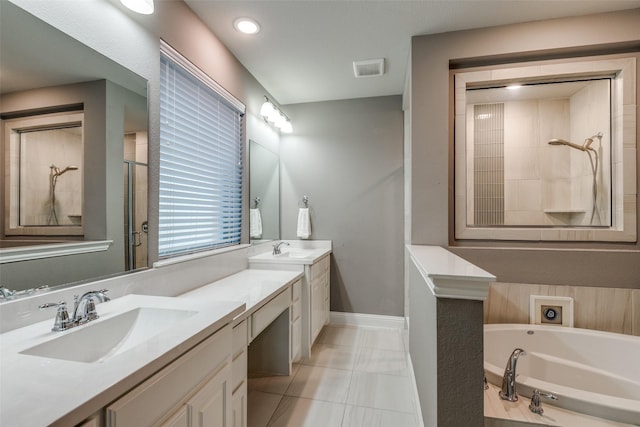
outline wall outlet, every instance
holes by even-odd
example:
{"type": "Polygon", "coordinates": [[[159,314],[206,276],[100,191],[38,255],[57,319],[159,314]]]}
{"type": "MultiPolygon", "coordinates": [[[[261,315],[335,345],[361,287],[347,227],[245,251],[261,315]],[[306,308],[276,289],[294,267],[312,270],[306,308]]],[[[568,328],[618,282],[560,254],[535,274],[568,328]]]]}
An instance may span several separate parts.
{"type": "Polygon", "coordinates": [[[573,298],[567,297],[530,295],[530,324],[547,324],[573,327],[573,298]]]}

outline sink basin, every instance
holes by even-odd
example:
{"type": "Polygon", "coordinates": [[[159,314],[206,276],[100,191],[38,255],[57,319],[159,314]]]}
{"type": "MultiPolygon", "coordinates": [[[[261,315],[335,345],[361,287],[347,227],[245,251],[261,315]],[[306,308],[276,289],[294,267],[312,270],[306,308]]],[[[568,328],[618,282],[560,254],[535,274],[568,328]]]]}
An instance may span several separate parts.
{"type": "Polygon", "coordinates": [[[87,363],[99,363],[124,352],[158,334],[170,327],[198,313],[197,311],[151,307],[139,307],[105,319],[100,319],[75,328],[54,339],[21,351],[20,353],[29,355],[87,363]]]}
{"type": "Polygon", "coordinates": [[[280,254],[274,256],[279,257],[285,257],[302,259],[305,258],[316,255],[314,251],[306,250],[299,250],[301,251],[294,250],[290,250],[288,251],[284,251],[280,254]]]}

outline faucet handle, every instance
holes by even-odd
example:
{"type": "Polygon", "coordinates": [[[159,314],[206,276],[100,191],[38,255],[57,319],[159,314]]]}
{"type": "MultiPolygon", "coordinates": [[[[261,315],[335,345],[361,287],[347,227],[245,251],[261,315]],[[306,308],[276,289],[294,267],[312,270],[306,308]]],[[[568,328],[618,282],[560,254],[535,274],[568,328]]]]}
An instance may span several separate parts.
{"type": "Polygon", "coordinates": [[[558,400],[558,397],[556,395],[549,393],[541,393],[538,389],[534,389],[529,408],[532,412],[541,415],[544,411],[542,407],[540,397],[544,397],[551,400],[558,400]]]}
{"type": "Polygon", "coordinates": [[[60,301],[56,303],[46,303],[39,305],[39,309],[45,309],[53,307],[57,307],[57,311],[52,331],[63,331],[68,329],[73,326],[73,322],[70,320],[67,308],[66,301],[60,301]]]}

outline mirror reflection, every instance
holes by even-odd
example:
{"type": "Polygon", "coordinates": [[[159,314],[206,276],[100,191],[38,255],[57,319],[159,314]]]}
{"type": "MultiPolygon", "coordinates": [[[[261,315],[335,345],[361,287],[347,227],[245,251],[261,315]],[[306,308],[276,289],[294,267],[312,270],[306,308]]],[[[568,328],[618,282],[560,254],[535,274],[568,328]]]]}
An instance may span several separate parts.
{"type": "Polygon", "coordinates": [[[256,141],[250,140],[249,144],[250,186],[250,239],[252,243],[257,243],[279,239],[280,233],[280,221],[279,208],[280,202],[279,191],[279,155],[263,145],[256,141]]]}
{"type": "Polygon", "coordinates": [[[147,266],[147,84],[146,80],[9,2],[4,2],[0,16],[0,87],[1,151],[4,173],[1,178],[3,191],[0,213],[0,264],[3,288],[17,291],[65,285],[112,275],[147,266]]]}
{"type": "Polygon", "coordinates": [[[467,178],[467,223],[476,226],[548,226],[611,226],[611,77],[600,77],[565,81],[532,81],[522,84],[503,83],[487,87],[480,85],[468,87],[466,93],[466,140],[467,162],[470,172],[467,178]]]}

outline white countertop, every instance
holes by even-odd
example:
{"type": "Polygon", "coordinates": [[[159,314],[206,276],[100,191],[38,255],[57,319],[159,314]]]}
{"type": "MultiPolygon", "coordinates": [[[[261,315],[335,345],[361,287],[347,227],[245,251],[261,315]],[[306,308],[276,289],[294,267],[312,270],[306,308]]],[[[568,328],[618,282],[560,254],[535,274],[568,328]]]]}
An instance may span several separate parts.
{"type": "Polygon", "coordinates": [[[292,246],[282,246],[281,249],[282,253],[279,255],[273,255],[271,251],[265,252],[249,257],[248,260],[250,265],[261,264],[278,264],[301,265],[309,265],[313,264],[325,256],[331,253],[331,247],[311,248],[307,248],[292,246]],[[295,256],[289,256],[293,254],[295,256]]]}
{"type": "Polygon", "coordinates": [[[240,302],[183,299],[149,296],[127,295],[96,306],[101,319],[63,332],[52,332],[55,309],[52,313],[51,319],[7,332],[0,336],[2,363],[0,370],[0,423],[3,427],[20,426],[75,425],[102,408],[184,353],[189,349],[228,323],[244,309],[244,304],[240,302]],[[164,330],[123,353],[101,362],[88,363],[22,354],[20,352],[43,342],[60,337],[114,316],[130,309],[133,305],[180,310],[198,310],[196,314],[164,330]]]}
{"type": "Polygon", "coordinates": [[[191,298],[201,300],[235,300],[245,304],[245,310],[235,316],[234,320],[238,322],[250,315],[276,295],[304,275],[300,272],[293,271],[249,269],[235,274],[181,295],[177,298],[191,298]]]}
{"type": "Polygon", "coordinates": [[[407,245],[407,250],[415,264],[436,297],[462,299],[483,300],[487,298],[489,283],[497,280],[495,276],[447,250],[439,246],[407,245]]]}

